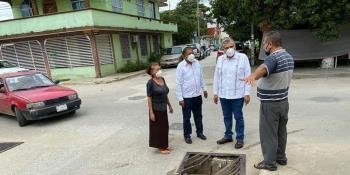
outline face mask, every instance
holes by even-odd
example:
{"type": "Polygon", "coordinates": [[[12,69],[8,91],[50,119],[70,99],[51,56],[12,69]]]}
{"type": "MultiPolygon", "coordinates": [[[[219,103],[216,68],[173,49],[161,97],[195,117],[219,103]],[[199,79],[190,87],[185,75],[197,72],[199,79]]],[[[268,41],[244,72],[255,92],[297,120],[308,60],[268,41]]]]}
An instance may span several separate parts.
{"type": "Polygon", "coordinates": [[[188,61],[192,63],[193,62],[195,61],[195,56],[192,54],[190,54],[187,58],[188,61]]]}
{"type": "Polygon", "coordinates": [[[163,74],[161,70],[159,70],[156,74],[157,79],[158,78],[162,77],[163,74]]]}
{"type": "Polygon", "coordinates": [[[228,58],[232,58],[235,54],[235,50],[233,48],[229,48],[226,52],[226,54],[228,58]]]}

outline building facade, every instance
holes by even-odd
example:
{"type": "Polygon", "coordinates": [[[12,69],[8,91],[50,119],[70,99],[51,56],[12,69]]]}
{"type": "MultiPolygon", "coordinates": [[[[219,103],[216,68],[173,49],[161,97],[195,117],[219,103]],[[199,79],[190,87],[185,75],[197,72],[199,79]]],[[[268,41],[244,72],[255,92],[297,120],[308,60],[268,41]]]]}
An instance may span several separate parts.
{"type": "Polygon", "coordinates": [[[154,52],[159,52],[161,48],[167,48],[172,46],[172,33],[177,32],[177,25],[160,21],[159,7],[166,5],[164,0],[0,0],[8,2],[11,6],[12,12],[15,19],[0,21],[0,58],[8,61],[18,66],[35,70],[42,72],[55,79],[60,79],[67,78],[71,79],[93,77],[101,77],[116,73],[123,68],[125,64],[129,61],[140,64],[148,61],[149,56],[154,52]]]}

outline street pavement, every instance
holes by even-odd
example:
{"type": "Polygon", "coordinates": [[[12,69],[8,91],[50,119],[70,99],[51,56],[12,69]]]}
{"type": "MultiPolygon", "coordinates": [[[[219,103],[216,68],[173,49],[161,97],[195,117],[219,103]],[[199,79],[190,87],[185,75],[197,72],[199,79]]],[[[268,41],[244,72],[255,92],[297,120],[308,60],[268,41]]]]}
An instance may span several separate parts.
{"type": "MultiPolygon", "coordinates": [[[[251,92],[252,99],[250,104],[244,108],[246,131],[245,147],[240,150],[235,150],[233,144],[217,145],[215,141],[223,136],[224,126],[220,105],[215,105],[212,101],[212,82],[215,63],[215,54],[200,62],[204,68],[206,81],[209,89],[210,98],[204,101],[203,108],[204,120],[204,131],[209,140],[203,141],[193,136],[193,145],[184,144],[181,128],[182,120],[181,110],[175,97],[175,69],[165,69],[165,78],[170,89],[170,98],[175,110],[174,114],[169,114],[170,133],[169,138],[170,146],[175,150],[169,155],[161,155],[154,149],[148,147],[148,116],[146,100],[146,83],[149,78],[146,74],[117,82],[107,84],[89,85],[69,85],[77,90],[83,101],[82,108],[73,116],[65,116],[36,122],[28,126],[20,128],[14,118],[0,115],[0,142],[24,142],[23,144],[0,154],[0,175],[162,175],[171,174],[179,165],[186,152],[208,152],[246,154],[247,158],[247,175],[254,175],[260,173],[253,168],[253,164],[258,162],[262,159],[259,139],[258,120],[259,102],[256,97],[256,87],[251,92]]],[[[350,77],[334,77],[332,78],[317,78],[293,79],[290,90],[290,111],[288,127],[288,134],[287,155],[289,160],[288,165],[283,167],[279,166],[279,170],[272,174],[291,175],[342,175],[349,174],[350,164],[350,139],[349,135],[350,121],[350,92],[350,77]]]]}

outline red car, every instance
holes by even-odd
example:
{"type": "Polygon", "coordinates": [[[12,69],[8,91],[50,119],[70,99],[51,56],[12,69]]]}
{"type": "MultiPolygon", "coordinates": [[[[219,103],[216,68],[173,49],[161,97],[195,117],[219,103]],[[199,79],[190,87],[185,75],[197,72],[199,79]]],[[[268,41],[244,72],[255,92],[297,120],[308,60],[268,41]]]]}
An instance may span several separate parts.
{"type": "Polygon", "coordinates": [[[0,113],[17,117],[18,125],[24,126],[31,121],[43,119],[70,113],[75,113],[76,110],[80,108],[81,100],[78,96],[77,91],[57,85],[59,82],[54,82],[41,73],[33,72],[18,72],[16,73],[0,74],[0,113]]]}

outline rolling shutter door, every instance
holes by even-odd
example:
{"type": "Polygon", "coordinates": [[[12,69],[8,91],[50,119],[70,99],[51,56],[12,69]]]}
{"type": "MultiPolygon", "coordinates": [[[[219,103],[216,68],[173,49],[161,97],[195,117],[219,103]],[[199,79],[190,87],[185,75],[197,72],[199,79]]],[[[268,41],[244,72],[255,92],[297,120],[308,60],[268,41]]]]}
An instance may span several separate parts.
{"type": "Polygon", "coordinates": [[[29,41],[19,42],[11,44],[2,45],[1,47],[2,57],[3,59],[8,61],[12,64],[22,68],[26,68],[31,70],[35,70],[44,73],[46,73],[45,63],[44,62],[42,50],[39,42],[34,40],[33,41],[29,41]]]}
{"type": "Polygon", "coordinates": [[[77,67],[94,66],[93,58],[92,53],[90,41],[88,37],[84,35],[76,35],[78,36],[73,36],[56,38],[48,39],[46,43],[46,49],[51,69],[52,68],[70,68],[77,67]]]}
{"type": "Polygon", "coordinates": [[[112,47],[112,43],[110,35],[106,34],[102,34],[104,35],[96,35],[96,42],[98,55],[100,60],[100,64],[102,65],[107,64],[114,64],[113,51],[112,47]]]}

